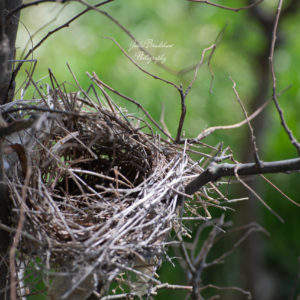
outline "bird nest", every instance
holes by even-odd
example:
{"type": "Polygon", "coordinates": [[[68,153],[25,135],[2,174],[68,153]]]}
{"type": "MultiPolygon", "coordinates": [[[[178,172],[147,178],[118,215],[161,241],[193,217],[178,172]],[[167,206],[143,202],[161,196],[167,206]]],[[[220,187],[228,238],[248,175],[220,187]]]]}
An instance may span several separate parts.
{"type": "MultiPolygon", "coordinates": [[[[125,282],[135,294],[145,294],[151,285],[160,283],[154,276],[168,242],[167,238],[174,225],[178,228],[177,203],[179,195],[183,190],[183,177],[188,178],[196,166],[187,157],[185,153],[153,133],[147,123],[121,109],[112,103],[106,106],[82,99],[78,94],[66,94],[62,97],[48,97],[47,101],[36,101],[35,105],[41,110],[49,111],[38,115],[32,128],[18,135],[19,142],[26,151],[25,164],[20,158],[9,170],[8,179],[11,199],[14,207],[15,215],[13,219],[16,224],[24,215],[19,251],[20,260],[26,258],[32,264],[35,271],[39,269],[48,288],[47,292],[49,299],[86,299],[93,291],[97,291],[98,296],[106,293],[110,283],[114,280],[120,284],[125,282]],[[27,174],[23,178],[21,173],[27,174]]],[[[34,111],[27,105],[25,113],[11,114],[16,118],[25,118],[34,111]]],[[[9,143],[15,143],[12,136],[9,143]]]]}

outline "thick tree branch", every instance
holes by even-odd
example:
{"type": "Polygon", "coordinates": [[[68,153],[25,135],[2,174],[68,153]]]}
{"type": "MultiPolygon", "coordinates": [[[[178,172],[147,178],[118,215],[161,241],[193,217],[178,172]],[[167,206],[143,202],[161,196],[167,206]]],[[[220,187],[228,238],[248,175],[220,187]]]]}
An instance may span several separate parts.
{"type": "Polygon", "coordinates": [[[268,162],[261,162],[261,167],[254,163],[236,164],[232,164],[226,163],[218,165],[215,162],[211,163],[209,167],[194,180],[187,185],[185,189],[185,194],[191,195],[198,191],[202,187],[206,184],[210,182],[216,181],[222,177],[231,176],[235,176],[235,171],[239,175],[243,176],[252,175],[272,173],[299,171],[300,169],[300,158],[296,158],[294,159],[282,160],[278,161],[268,162]]]}

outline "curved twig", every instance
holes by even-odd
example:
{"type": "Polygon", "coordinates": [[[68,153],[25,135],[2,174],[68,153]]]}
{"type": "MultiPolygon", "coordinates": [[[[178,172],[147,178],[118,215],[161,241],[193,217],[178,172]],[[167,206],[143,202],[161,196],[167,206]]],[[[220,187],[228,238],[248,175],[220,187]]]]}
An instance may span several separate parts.
{"type": "Polygon", "coordinates": [[[297,150],[299,155],[300,155],[300,144],[297,140],[288,126],[285,120],[283,112],[279,104],[276,92],[276,87],[277,89],[276,82],[276,76],[274,66],[274,52],[276,41],[277,30],[281,11],[282,4],[283,0],[279,0],[273,29],[271,47],[269,60],[270,60],[272,79],[273,84],[273,88],[272,99],[278,112],[280,119],[282,127],[283,127],[287,134],[291,143],[295,146],[297,150]]]}
{"type": "Polygon", "coordinates": [[[211,2],[207,0],[188,0],[186,1],[202,3],[217,7],[217,8],[221,8],[227,10],[233,11],[234,12],[238,12],[242,10],[246,10],[258,5],[259,4],[263,2],[265,0],[259,0],[247,6],[242,7],[238,8],[233,8],[218,4],[211,2]]]}

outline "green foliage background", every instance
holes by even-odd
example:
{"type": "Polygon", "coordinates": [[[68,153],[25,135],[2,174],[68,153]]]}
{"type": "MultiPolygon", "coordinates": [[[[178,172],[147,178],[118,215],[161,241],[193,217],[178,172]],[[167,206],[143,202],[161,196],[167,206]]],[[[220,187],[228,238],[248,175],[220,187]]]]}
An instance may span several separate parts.
{"type": "MultiPolygon", "coordinates": [[[[184,128],[186,137],[194,137],[204,129],[211,126],[232,124],[243,119],[243,114],[235,98],[229,76],[236,81],[239,93],[246,108],[256,88],[256,64],[254,60],[255,55],[265,43],[261,30],[245,11],[236,13],[215,8],[207,5],[180,0],[153,0],[149,1],[131,0],[113,2],[102,7],[123,25],[140,41],[151,39],[157,44],[162,41],[174,45],[170,48],[146,49],[155,55],[166,55],[166,65],[177,71],[193,65],[199,61],[203,49],[209,47],[216,39],[219,33],[227,26],[221,42],[218,46],[212,59],[211,64],[215,76],[213,84],[213,93],[208,92],[211,81],[209,69],[206,64],[200,68],[198,77],[187,99],[187,116],[184,128]]],[[[87,89],[91,82],[84,72],[96,72],[100,79],[119,91],[137,100],[159,121],[162,105],[166,108],[165,121],[170,132],[175,136],[180,112],[180,100],[178,92],[172,87],[150,77],[138,70],[121,52],[112,41],[103,37],[114,37],[127,52],[132,41],[119,28],[103,15],[92,10],[70,25],[51,36],[32,56],[38,62],[33,78],[41,84],[48,83],[48,67],[52,70],[59,82],[65,82],[70,90],[77,91],[76,84],[66,66],[68,61],[82,88],[87,89]]],[[[300,253],[299,224],[300,226],[299,208],[291,204],[272,188],[263,182],[263,197],[269,205],[286,220],[283,225],[261,205],[261,218],[258,222],[272,234],[265,238],[264,256],[268,270],[274,274],[278,283],[278,299],[287,299],[297,274],[297,259],[300,253]]],[[[298,20],[300,13],[296,13],[281,24],[285,45],[275,53],[276,62],[275,66],[278,79],[278,91],[292,84],[291,88],[279,98],[288,122],[296,137],[300,138],[300,78],[299,74],[300,58],[300,40],[298,36],[298,20]]],[[[50,3],[23,9],[17,44],[19,59],[27,41],[29,48],[38,42],[48,32],[72,17],[85,8],[82,4],[72,2],[66,5],[50,3]],[[50,23],[34,35],[35,31],[50,23]]],[[[267,108],[270,115],[263,143],[260,147],[263,160],[275,160],[291,158],[297,155],[281,127],[275,108],[270,104],[267,108]]],[[[221,285],[234,285],[239,283],[238,256],[221,267],[215,268],[204,274],[205,283],[215,283],[221,285]]],[[[204,141],[214,146],[222,141],[233,149],[236,158],[240,159],[240,150],[248,129],[246,127],[224,132],[216,132],[204,141]]],[[[300,202],[299,174],[287,175],[278,174],[268,177],[294,200],[300,202]]],[[[193,76],[192,71],[180,78],[170,74],[152,63],[138,62],[148,71],[186,87],[193,76]]],[[[161,279],[174,284],[185,284],[187,279],[179,268],[174,268],[168,263],[164,263],[161,272],[161,279]]],[[[161,291],[155,299],[183,299],[183,293],[176,291],[161,291]]],[[[26,62],[18,75],[17,87],[21,87],[26,77],[25,71],[33,66],[26,62]]],[[[134,113],[142,115],[135,107],[111,95],[115,101],[134,113]]],[[[277,1],[270,0],[262,3],[264,9],[275,12],[277,1]]],[[[244,5],[243,1],[226,1],[226,5],[235,7],[244,5]]],[[[28,90],[23,99],[28,99],[34,91],[28,90]]],[[[97,1],[87,1],[93,5],[97,1]]],[[[233,218],[234,214],[227,217],[233,218]]]]}

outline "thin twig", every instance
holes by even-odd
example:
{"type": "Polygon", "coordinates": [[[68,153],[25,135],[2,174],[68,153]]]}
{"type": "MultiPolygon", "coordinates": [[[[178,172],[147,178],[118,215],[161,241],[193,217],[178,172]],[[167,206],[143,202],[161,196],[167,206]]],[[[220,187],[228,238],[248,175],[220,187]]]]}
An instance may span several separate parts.
{"type": "Polygon", "coordinates": [[[235,171],[235,175],[238,181],[245,187],[261,202],[276,218],[283,223],[284,223],[284,219],[271,208],[253,189],[240,178],[237,172],[238,172],[238,166],[237,166],[234,171],[235,171]]]}
{"type": "MultiPolygon", "coordinates": [[[[55,33],[64,28],[65,28],[69,27],[71,23],[72,23],[87,12],[91,10],[91,8],[87,8],[81,12],[60,26],[49,32],[31,49],[30,49],[24,57],[24,61],[25,60],[38,48],[51,36],[55,33]]],[[[23,64],[23,62],[20,62],[14,71],[12,76],[11,83],[14,81],[19,71],[23,64]]],[[[111,2],[115,0],[107,0],[105,1],[104,1],[95,5],[95,7],[99,7],[106,4],[111,2]]]]}
{"type": "Polygon", "coordinates": [[[182,132],[183,127],[186,114],[186,110],[185,97],[184,92],[182,87],[181,85],[179,90],[178,90],[180,94],[181,106],[181,113],[180,118],[178,123],[178,127],[175,141],[176,143],[180,143],[181,142],[181,138],[182,132]]]}
{"type": "Polygon", "coordinates": [[[93,76],[91,75],[87,72],[86,74],[98,85],[103,86],[112,92],[126,100],[134,104],[140,109],[141,109],[150,121],[164,134],[173,141],[175,140],[166,132],[164,130],[152,117],[148,112],[140,103],[129,97],[117,91],[99,79],[96,73],[94,71],[93,76]]]}
{"type": "Polygon", "coordinates": [[[180,87],[174,83],[161,77],[160,77],[149,72],[142,67],[132,58],[129,55],[121,46],[114,38],[108,37],[103,37],[110,40],[114,42],[115,44],[129,60],[136,66],[139,70],[155,79],[157,79],[166,83],[174,87],[178,90],[180,89],[180,87]]]}
{"type": "MultiPolygon", "coordinates": [[[[96,5],[95,5],[93,9],[98,12],[102,14],[112,21],[115,25],[121,29],[134,43],[134,45],[137,45],[140,50],[148,57],[152,60],[151,61],[168,72],[174,75],[179,75],[180,72],[173,70],[164,64],[157,60],[153,56],[152,54],[145,49],[125,26],[124,26],[117,20],[107,12],[102,10],[98,9],[96,5]]],[[[93,7],[91,6],[90,6],[91,8],[93,7]]]]}
{"type": "MultiPolygon", "coordinates": [[[[201,140],[205,138],[217,130],[225,130],[238,128],[245,124],[247,124],[247,119],[244,119],[244,120],[235,124],[230,125],[216,126],[210,127],[202,131],[194,140],[195,142],[199,142],[201,140]]],[[[257,117],[266,107],[272,100],[273,99],[270,99],[265,102],[248,117],[249,121],[257,117]]],[[[279,97],[291,87],[291,85],[289,85],[278,93],[277,96],[279,97]]],[[[193,141],[191,138],[189,141],[191,144],[193,141]]]]}
{"type": "MultiPolygon", "coordinates": [[[[212,261],[208,263],[207,262],[207,267],[209,267],[218,264],[223,263],[225,258],[231,255],[253,232],[262,232],[266,234],[268,234],[267,233],[264,228],[254,223],[255,224],[249,224],[249,226],[245,226],[245,229],[247,229],[247,230],[242,236],[242,237],[237,240],[233,245],[230,250],[224,253],[220,256],[212,261]]],[[[238,230],[237,228],[236,230],[232,230],[231,232],[238,230]]],[[[240,229],[244,229],[244,228],[238,228],[240,229]]]]}
{"type": "Polygon", "coordinates": [[[300,144],[294,136],[292,132],[289,128],[284,117],[283,111],[279,104],[276,92],[277,87],[276,85],[276,81],[277,81],[275,72],[274,63],[274,53],[277,35],[277,31],[283,0],[279,0],[273,29],[271,47],[269,59],[271,68],[273,87],[272,98],[279,115],[281,122],[282,127],[283,127],[287,134],[291,143],[295,146],[297,150],[299,155],[300,155],[300,144]]]}
{"type": "Polygon", "coordinates": [[[177,235],[178,239],[179,239],[180,243],[181,250],[183,254],[183,257],[192,275],[193,274],[196,272],[196,269],[191,260],[188,253],[183,240],[181,235],[178,231],[177,235]]]}
{"type": "Polygon", "coordinates": [[[177,143],[181,143],[182,139],[181,139],[183,127],[185,119],[186,113],[186,105],[185,100],[195,81],[197,79],[198,71],[200,67],[203,63],[205,54],[207,51],[215,49],[216,45],[217,44],[214,44],[207,48],[206,48],[202,51],[201,58],[199,62],[196,66],[194,71],[194,75],[190,83],[186,89],[184,91],[182,85],[179,87],[177,89],[180,95],[181,107],[181,111],[180,118],[178,124],[177,132],[175,142],[177,143]]]}
{"type": "Polygon", "coordinates": [[[242,7],[238,8],[233,8],[218,4],[211,2],[207,0],[188,0],[186,1],[202,3],[217,7],[223,9],[232,11],[237,12],[241,11],[242,10],[246,10],[258,5],[264,1],[265,0],[259,0],[247,6],[242,7]]]}
{"type": "Polygon", "coordinates": [[[229,78],[233,83],[233,87],[232,87],[235,94],[236,98],[242,109],[244,114],[250,131],[250,135],[253,148],[254,161],[255,161],[258,167],[262,167],[258,152],[258,148],[257,146],[255,134],[249,119],[248,114],[244,106],[236,89],[236,82],[232,79],[231,75],[229,78]]]}
{"type": "Polygon", "coordinates": [[[275,185],[263,175],[261,173],[260,176],[261,177],[269,184],[275,189],[289,201],[295,205],[299,207],[300,207],[300,204],[295,201],[292,199],[282,191],[275,185]]]}
{"type": "Polygon", "coordinates": [[[37,0],[28,3],[24,3],[20,5],[14,9],[8,12],[7,16],[6,14],[6,19],[9,19],[12,15],[25,8],[26,8],[48,2],[56,3],[64,3],[71,0],[63,0],[59,1],[55,0],[37,0]]]}
{"type": "MultiPolygon", "coordinates": [[[[211,52],[212,54],[215,48],[216,48],[216,44],[215,43],[211,45],[211,46],[204,49],[203,50],[201,56],[201,58],[199,62],[196,66],[194,71],[194,75],[190,83],[186,89],[184,93],[184,96],[185,98],[191,89],[196,79],[197,79],[198,71],[201,65],[203,64],[205,55],[209,50],[213,50],[211,52]]],[[[211,57],[210,58],[211,60],[211,57]]]]}
{"type": "Polygon", "coordinates": [[[233,286],[223,287],[218,286],[211,284],[209,284],[205,286],[200,288],[202,290],[209,288],[211,288],[219,290],[235,290],[240,292],[247,296],[247,299],[252,299],[251,293],[248,291],[246,291],[241,288],[233,286]]]}
{"type": "Polygon", "coordinates": [[[161,110],[160,118],[160,122],[162,125],[165,132],[167,132],[171,137],[171,135],[165,122],[165,105],[166,104],[162,103],[161,110]]]}

